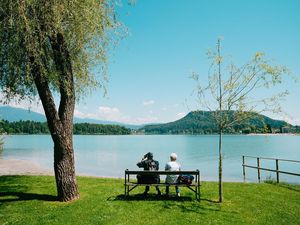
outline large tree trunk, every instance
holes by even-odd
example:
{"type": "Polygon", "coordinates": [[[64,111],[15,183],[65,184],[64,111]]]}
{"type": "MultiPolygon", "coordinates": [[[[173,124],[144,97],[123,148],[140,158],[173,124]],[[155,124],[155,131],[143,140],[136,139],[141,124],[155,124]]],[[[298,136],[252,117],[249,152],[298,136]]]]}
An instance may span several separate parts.
{"type": "MultiPolygon", "coordinates": [[[[70,201],[79,198],[79,193],[75,174],[74,161],[74,155],[72,138],[72,134],[73,124],[71,120],[65,121],[63,124],[56,109],[52,95],[49,88],[48,84],[43,77],[37,74],[35,77],[35,81],[41,101],[43,105],[45,112],[49,128],[54,144],[54,167],[56,182],[58,198],[61,201],[70,201]]],[[[66,117],[73,118],[73,111],[66,111],[62,114],[66,117]]]]}
{"type": "Polygon", "coordinates": [[[79,193],[75,174],[74,157],[73,143],[72,139],[73,135],[73,116],[75,104],[75,95],[72,66],[70,58],[62,35],[58,34],[51,39],[51,45],[53,50],[55,63],[60,76],[60,102],[58,112],[56,109],[53,97],[47,80],[36,68],[34,75],[34,79],[47,119],[48,126],[54,143],[54,170],[55,174],[58,198],[61,201],[71,201],[79,198],[79,193]]]}
{"type": "MultiPolygon", "coordinates": [[[[75,174],[74,161],[74,153],[72,143],[72,137],[65,137],[64,135],[58,138],[60,139],[54,142],[54,167],[56,182],[57,189],[58,199],[62,201],[69,201],[74,200],[79,198],[79,193],[75,174]]],[[[68,129],[70,128],[65,128],[68,129]]]]}

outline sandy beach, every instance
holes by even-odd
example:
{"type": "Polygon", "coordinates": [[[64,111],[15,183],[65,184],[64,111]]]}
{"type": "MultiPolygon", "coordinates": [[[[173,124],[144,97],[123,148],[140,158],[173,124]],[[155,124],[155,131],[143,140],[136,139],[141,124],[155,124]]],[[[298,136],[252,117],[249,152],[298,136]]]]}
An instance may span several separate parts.
{"type": "MultiPolygon", "coordinates": [[[[36,163],[30,161],[14,159],[6,159],[0,158],[0,176],[11,175],[43,175],[54,176],[54,172],[51,170],[47,169],[36,163]]],[[[93,177],[110,178],[120,178],[122,177],[104,176],[97,176],[84,173],[76,173],[76,175],[81,176],[93,177]]]]}
{"type": "Polygon", "coordinates": [[[0,176],[7,175],[54,175],[54,171],[47,169],[36,163],[31,162],[29,161],[13,159],[6,159],[0,158],[0,176]]]}

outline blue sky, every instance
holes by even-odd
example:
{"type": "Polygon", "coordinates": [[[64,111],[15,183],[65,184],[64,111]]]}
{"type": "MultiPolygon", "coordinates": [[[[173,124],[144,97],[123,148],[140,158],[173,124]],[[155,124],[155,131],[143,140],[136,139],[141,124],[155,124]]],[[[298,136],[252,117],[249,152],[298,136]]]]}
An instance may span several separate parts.
{"type": "MultiPolygon", "coordinates": [[[[300,1],[294,0],[248,0],[152,0],[136,0],[135,6],[129,6],[125,0],[117,10],[119,14],[119,19],[127,26],[129,33],[114,50],[109,58],[109,81],[107,85],[108,93],[104,98],[102,89],[95,91],[76,106],[75,116],[118,121],[126,123],[138,124],[164,122],[173,121],[182,117],[191,110],[197,109],[196,100],[191,94],[196,84],[189,77],[193,71],[198,72],[202,78],[206,80],[209,62],[206,56],[207,49],[214,48],[218,37],[223,36],[223,54],[232,55],[236,63],[244,63],[258,51],[262,51],[279,63],[287,66],[297,78],[300,73],[300,62],[299,58],[300,48],[300,13],[299,15],[300,1]]],[[[290,94],[283,105],[291,118],[276,116],[274,117],[286,119],[294,124],[300,124],[300,106],[296,100],[300,93],[300,82],[296,83],[290,80],[286,82],[284,88],[289,89],[290,94]]]]}

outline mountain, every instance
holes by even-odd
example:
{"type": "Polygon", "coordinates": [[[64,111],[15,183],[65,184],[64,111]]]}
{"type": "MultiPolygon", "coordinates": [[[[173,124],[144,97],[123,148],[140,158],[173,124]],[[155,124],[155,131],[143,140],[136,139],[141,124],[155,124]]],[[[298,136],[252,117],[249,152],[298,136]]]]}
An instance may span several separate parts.
{"type": "Polygon", "coordinates": [[[6,120],[10,122],[14,122],[22,120],[25,121],[29,120],[31,121],[42,122],[46,122],[46,119],[44,115],[39,113],[34,112],[30,110],[26,110],[24,109],[7,106],[1,106],[0,109],[0,119],[6,120]]]}
{"type": "MultiPolygon", "coordinates": [[[[7,106],[0,106],[0,119],[9,121],[10,122],[16,122],[21,120],[25,121],[30,120],[28,121],[42,122],[46,122],[46,118],[45,115],[29,110],[18,108],[7,106]]],[[[99,124],[103,124],[118,125],[123,126],[130,129],[138,129],[145,125],[138,125],[124,124],[119,122],[111,121],[106,121],[93,119],[85,118],[80,118],[74,117],[74,123],[80,123],[99,124]]]]}
{"type": "MultiPolygon", "coordinates": [[[[135,125],[125,124],[113,121],[107,121],[84,118],[74,118],[74,123],[104,124],[117,125],[123,126],[127,128],[141,131],[147,134],[211,134],[219,132],[213,121],[212,114],[214,112],[204,111],[195,111],[189,113],[184,117],[176,121],[163,124],[135,125]]],[[[294,129],[298,132],[300,129],[280,120],[275,120],[266,116],[258,114],[255,114],[251,119],[241,124],[236,125],[230,129],[225,130],[224,133],[257,133],[280,132],[284,128],[288,127],[289,131],[294,129]]],[[[14,122],[22,120],[25,121],[27,120],[39,122],[45,122],[46,120],[45,115],[24,109],[7,106],[0,106],[0,119],[6,120],[10,122],[14,122]]]]}
{"type": "MultiPolygon", "coordinates": [[[[184,117],[176,121],[168,123],[155,125],[147,125],[140,129],[147,134],[213,134],[218,133],[218,128],[214,122],[213,115],[214,112],[208,111],[193,111],[188,114],[184,117]]],[[[293,126],[284,121],[279,120],[275,120],[263,115],[255,113],[251,113],[253,114],[251,118],[241,123],[230,128],[225,129],[223,133],[264,133],[281,132],[283,127],[293,127],[293,126]]],[[[232,111],[228,113],[229,118],[234,112],[232,111]]]]}

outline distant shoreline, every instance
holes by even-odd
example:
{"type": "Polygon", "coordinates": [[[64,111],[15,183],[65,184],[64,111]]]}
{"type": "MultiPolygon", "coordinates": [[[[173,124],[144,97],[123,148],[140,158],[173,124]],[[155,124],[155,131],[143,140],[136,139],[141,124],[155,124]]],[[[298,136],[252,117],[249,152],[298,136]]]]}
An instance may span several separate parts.
{"type": "Polygon", "coordinates": [[[245,135],[252,136],[299,136],[300,134],[294,133],[249,133],[251,134],[247,134],[245,135]]]}
{"type": "MultiPolygon", "coordinates": [[[[157,135],[164,136],[168,135],[173,136],[184,135],[188,136],[192,135],[195,136],[199,135],[204,136],[209,136],[213,135],[215,136],[219,135],[217,133],[211,134],[155,134],[149,133],[151,134],[143,133],[134,133],[130,134],[73,134],[73,136],[148,136],[157,135]]],[[[251,133],[247,134],[233,133],[223,133],[223,135],[228,136],[273,136],[300,136],[300,133],[251,133]]],[[[4,138],[6,136],[23,136],[21,135],[28,136],[26,135],[31,136],[39,135],[44,136],[44,135],[51,136],[51,134],[49,133],[39,133],[35,134],[21,133],[16,133],[14,134],[4,134],[4,138]]]]}

